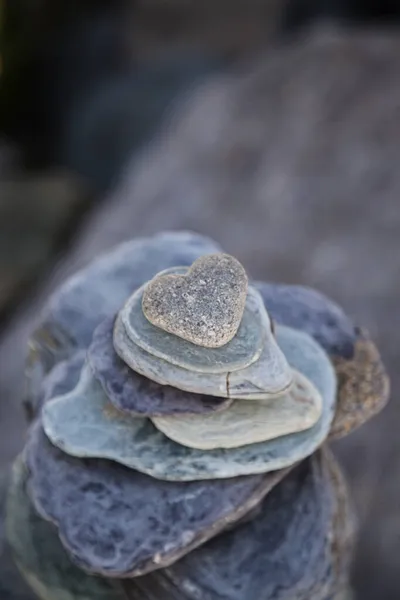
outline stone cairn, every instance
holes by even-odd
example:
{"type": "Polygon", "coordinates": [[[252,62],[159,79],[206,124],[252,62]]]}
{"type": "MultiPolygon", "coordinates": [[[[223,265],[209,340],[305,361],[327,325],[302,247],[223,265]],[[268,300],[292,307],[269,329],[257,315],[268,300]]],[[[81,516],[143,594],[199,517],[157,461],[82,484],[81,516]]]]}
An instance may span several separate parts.
{"type": "Polygon", "coordinates": [[[122,244],[69,279],[49,300],[40,326],[31,338],[27,372],[30,427],[25,448],[13,466],[8,493],[6,532],[15,562],[35,593],[44,600],[333,600],[345,597],[353,535],[352,513],[343,477],[325,442],[351,432],[384,406],[388,396],[388,380],[377,350],[367,334],[354,325],[337,305],[313,289],[290,285],[249,282],[241,264],[208,239],[191,233],[167,233],[122,244]]]}

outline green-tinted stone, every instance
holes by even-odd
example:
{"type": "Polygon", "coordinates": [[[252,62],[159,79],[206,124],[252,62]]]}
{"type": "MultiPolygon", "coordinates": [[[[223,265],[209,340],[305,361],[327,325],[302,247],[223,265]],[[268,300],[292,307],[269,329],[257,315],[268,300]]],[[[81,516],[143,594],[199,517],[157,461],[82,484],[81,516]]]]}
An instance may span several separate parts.
{"type": "Polygon", "coordinates": [[[246,399],[251,400],[272,397],[284,393],[292,383],[292,375],[286,359],[273,338],[265,345],[259,358],[253,363],[244,369],[225,373],[202,373],[181,368],[166,361],[150,354],[138,346],[128,337],[120,315],[116,319],[114,330],[114,348],[123,361],[135,371],[152,380],[164,385],[169,385],[175,388],[199,394],[236,399],[246,399]]]}
{"type": "Polygon", "coordinates": [[[333,367],[322,348],[306,334],[280,326],[276,331],[278,341],[291,366],[307,377],[317,388],[323,399],[322,415],[315,425],[307,430],[264,442],[232,449],[216,449],[205,452],[185,447],[170,440],[155,428],[149,419],[131,417],[112,408],[100,384],[87,371],[79,386],[69,394],[45,405],[43,413],[43,423],[46,433],[53,443],[72,456],[108,458],[156,478],[177,481],[189,481],[203,479],[214,479],[269,472],[289,466],[311,454],[327,437],[335,410],[336,382],[333,367]]]}
{"type": "MultiPolygon", "coordinates": [[[[271,323],[266,311],[261,297],[257,291],[251,288],[249,290],[243,315],[239,328],[233,339],[220,348],[206,348],[192,343],[157,327],[147,320],[142,309],[142,302],[145,285],[133,294],[121,311],[120,317],[127,335],[134,343],[147,352],[170,363],[191,371],[197,371],[203,373],[224,373],[245,368],[259,358],[264,345],[268,343],[276,346],[271,329],[271,323]]],[[[171,269],[166,272],[176,273],[179,269],[171,269]]]]}

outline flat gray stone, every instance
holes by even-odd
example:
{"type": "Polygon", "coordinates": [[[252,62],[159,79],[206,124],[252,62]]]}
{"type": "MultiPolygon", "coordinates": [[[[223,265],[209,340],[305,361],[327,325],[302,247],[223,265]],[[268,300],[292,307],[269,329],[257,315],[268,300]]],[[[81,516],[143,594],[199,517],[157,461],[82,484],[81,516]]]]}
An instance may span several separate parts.
{"type": "Polygon", "coordinates": [[[217,479],[268,472],[287,467],[311,454],[327,437],[335,410],[336,380],[333,368],[326,354],[316,342],[306,334],[280,326],[276,332],[278,341],[291,366],[305,375],[317,388],[323,399],[322,415],[315,425],[307,430],[264,442],[232,449],[219,449],[204,451],[188,448],[174,442],[157,430],[149,419],[129,416],[113,410],[99,383],[95,381],[88,370],[77,388],[67,395],[46,404],[43,410],[43,425],[47,435],[55,445],[72,456],[104,458],[110,459],[156,478],[174,481],[190,481],[204,479],[217,479]]]}
{"type": "Polygon", "coordinates": [[[40,516],[56,525],[62,542],[77,566],[89,572],[111,577],[127,577],[139,575],[172,563],[209,539],[250,511],[288,471],[260,476],[187,483],[162,482],[112,462],[103,460],[80,460],[69,456],[50,444],[39,422],[31,430],[24,456],[29,472],[28,493],[40,516]]]}
{"type": "Polygon", "coordinates": [[[220,253],[203,256],[197,259],[185,275],[159,273],[145,288],[142,305],[145,316],[154,325],[166,331],[195,344],[209,348],[218,348],[224,345],[234,337],[239,327],[245,305],[248,282],[246,272],[238,260],[227,254],[220,253]]]}
{"type": "Polygon", "coordinates": [[[147,352],[134,343],[127,334],[120,315],[118,315],[114,327],[114,349],[124,362],[133,370],[162,385],[168,385],[178,389],[213,396],[252,400],[269,398],[284,393],[292,383],[292,374],[285,357],[272,335],[266,343],[258,360],[241,370],[224,373],[204,373],[188,370],[170,363],[147,352]]]}
{"type": "Polygon", "coordinates": [[[294,378],[293,385],[285,395],[267,400],[247,401],[235,400],[231,407],[221,413],[212,415],[166,416],[150,418],[154,425],[169,438],[178,443],[185,446],[202,450],[207,450],[219,448],[235,448],[251,444],[267,441],[308,429],[316,423],[321,415],[323,402],[320,393],[310,381],[298,372],[294,372],[294,378]]]}
{"type": "MultiPolygon", "coordinates": [[[[88,361],[95,377],[101,384],[107,396],[117,409],[138,416],[204,414],[224,410],[232,404],[233,400],[226,398],[182,391],[167,385],[161,385],[143,376],[129,368],[114,350],[113,339],[114,319],[107,319],[95,329],[92,343],[88,351],[88,361]]],[[[75,386],[70,386],[69,391],[75,386]]]]}
{"type": "Polygon", "coordinates": [[[132,293],[162,270],[175,266],[189,266],[200,256],[220,251],[220,247],[209,238],[190,232],[164,232],[156,235],[127,241],[111,249],[67,279],[50,297],[43,311],[41,322],[33,334],[29,344],[30,349],[27,373],[28,379],[26,403],[32,405],[32,412],[35,412],[35,405],[40,402],[42,378],[60,361],[70,357],[79,349],[86,349],[90,344],[94,330],[104,319],[113,317],[132,293]]]}
{"type": "Polygon", "coordinates": [[[72,563],[61,543],[54,526],[40,517],[34,509],[26,493],[27,471],[21,459],[17,459],[13,467],[12,478],[8,496],[7,521],[7,535],[14,559],[25,579],[40,598],[47,600],[124,600],[126,597],[117,581],[92,576],[86,573],[72,563]]]}
{"type": "Polygon", "coordinates": [[[117,246],[71,276],[49,299],[43,315],[43,325],[56,335],[65,336],[65,342],[69,339],[71,348],[87,348],[90,343],[93,332],[103,319],[114,315],[132,293],[162,270],[177,266],[190,266],[199,256],[219,251],[219,246],[209,238],[190,232],[164,232],[156,235],[127,241],[117,246]]]}
{"type": "MultiPolygon", "coordinates": [[[[271,322],[266,311],[261,297],[257,291],[249,288],[243,315],[236,335],[221,348],[206,348],[171,334],[151,324],[144,315],[142,308],[142,302],[146,285],[135,292],[121,310],[120,317],[128,337],[137,345],[149,353],[168,362],[191,371],[196,371],[206,373],[224,373],[245,368],[259,358],[265,344],[271,343],[273,337],[271,329],[271,322]]],[[[173,268],[166,271],[168,273],[175,273],[179,270],[173,268]]],[[[185,268],[178,271],[187,272],[185,268]]]]}

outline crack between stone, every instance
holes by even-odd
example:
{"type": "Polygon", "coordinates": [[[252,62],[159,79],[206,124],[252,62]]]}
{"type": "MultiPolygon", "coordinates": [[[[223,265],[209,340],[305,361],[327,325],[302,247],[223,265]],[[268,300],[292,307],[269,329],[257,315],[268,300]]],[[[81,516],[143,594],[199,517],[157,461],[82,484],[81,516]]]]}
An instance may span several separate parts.
{"type": "Polygon", "coordinates": [[[227,372],[226,379],[226,388],[227,398],[231,399],[230,398],[230,389],[229,378],[231,373],[229,372],[227,372]]]}

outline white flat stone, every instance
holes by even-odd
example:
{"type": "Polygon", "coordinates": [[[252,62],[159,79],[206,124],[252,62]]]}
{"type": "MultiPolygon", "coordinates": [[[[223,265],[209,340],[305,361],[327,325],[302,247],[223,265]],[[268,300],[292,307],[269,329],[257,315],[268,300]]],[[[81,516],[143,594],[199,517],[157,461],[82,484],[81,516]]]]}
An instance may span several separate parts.
{"type": "Polygon", "coordinates": [[[207,415],[188,415],[151,417],[152,421],[157,428],[168,437],[181,445],[202,450],[209,450],[219,448],[235,448],[269,440],[308,429],[314,425],[321,416],[322,408],[322,399],[320,394],[313,384],[299,372],[294,371],[294,382],[289,392],[280,397],[267,400],[252,401],[235,400],[229,408],[219,414],[207,415]]]}

